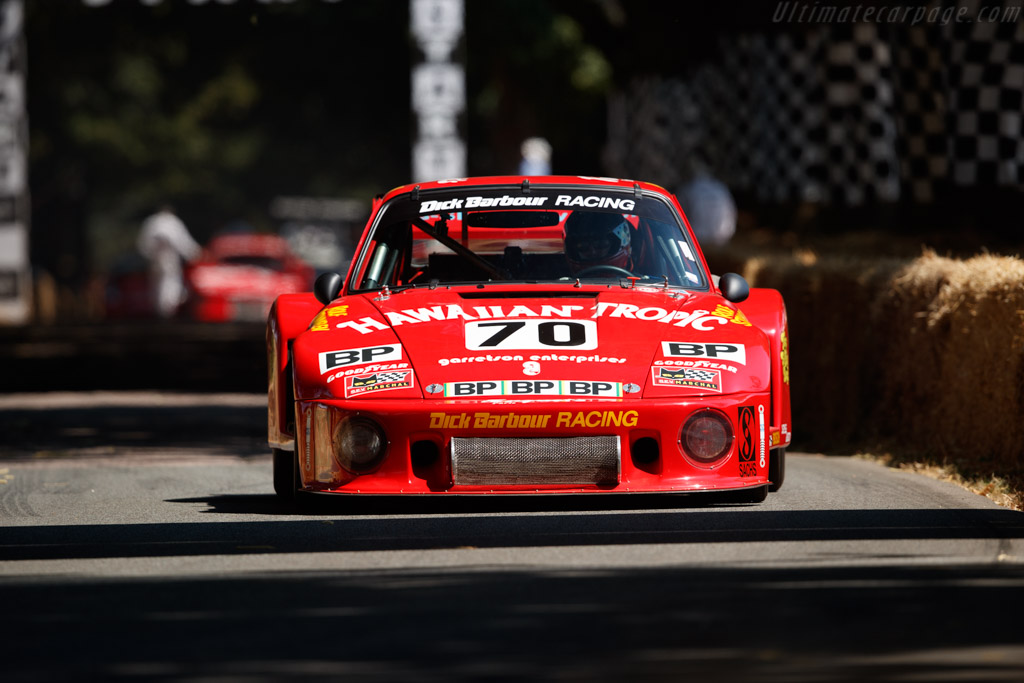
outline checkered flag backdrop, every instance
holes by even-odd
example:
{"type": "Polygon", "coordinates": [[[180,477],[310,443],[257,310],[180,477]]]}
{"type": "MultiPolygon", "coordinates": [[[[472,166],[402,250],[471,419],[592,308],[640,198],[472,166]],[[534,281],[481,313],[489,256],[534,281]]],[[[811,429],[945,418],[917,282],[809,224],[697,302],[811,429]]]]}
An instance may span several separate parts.
{"type": "MultiPolygon", "coordinates": [[[[855,205],[878,200],[888,202],[905,197],[922,202],[933,199],[943,184],[1024,187],[1024,23],[1019,2],[1009,0],[1000,6],[966,6],[969,21],[794,25],[794,32],[735,36],[722,41],[720,59],[694,68],[685,80],[643,79],[612,98],[609,108],[609,140],[604,159],[612,175],[647,178],[673,189],[696,168],[706,168],[727,184],[764,202],[807,201],[855,205]]],[[[934,2],[930,9],[965,6],[934,2]]]]}

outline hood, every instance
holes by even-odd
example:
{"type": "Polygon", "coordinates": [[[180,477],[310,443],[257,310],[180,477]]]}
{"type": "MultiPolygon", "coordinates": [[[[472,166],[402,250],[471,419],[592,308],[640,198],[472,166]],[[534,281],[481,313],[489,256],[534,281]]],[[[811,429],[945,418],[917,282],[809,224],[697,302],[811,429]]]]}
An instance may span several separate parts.
{"type": "Polygon", "coordinates": [[[341,298],[321,312],[308,333],[297,339],[295,357],[307,361],[297,368],[303,379],[338,398],[355,396],[393,398],[421,395],[427,398],[567,398],[676,397],[765,390],[769,380],[769,348],[766,336],[746,319],[741,310],[720,296],[653,287],[513,288],[494,286],[483,288],[410,289],[385,296],[376,293],[341,298]],[[393,380],[400,385],[365,392],[355,385],[357,375],[365,388],[393,380]]]}

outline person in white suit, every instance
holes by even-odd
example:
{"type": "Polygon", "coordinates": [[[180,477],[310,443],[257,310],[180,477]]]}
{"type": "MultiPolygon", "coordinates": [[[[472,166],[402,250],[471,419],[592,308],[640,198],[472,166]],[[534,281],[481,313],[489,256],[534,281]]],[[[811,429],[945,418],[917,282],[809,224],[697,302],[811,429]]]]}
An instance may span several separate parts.
{"type": "Polygon", "coordinates": [[[174,316],[185,299],[185,289],[182,263],[195,259],[201,253],[201,247],[192,236],[185,225],[169,206],[165,206],[143,221],[137,243],[138,251],[150,262],[150,283],[155,311],[159,317],[166,319],[174,316]]]}

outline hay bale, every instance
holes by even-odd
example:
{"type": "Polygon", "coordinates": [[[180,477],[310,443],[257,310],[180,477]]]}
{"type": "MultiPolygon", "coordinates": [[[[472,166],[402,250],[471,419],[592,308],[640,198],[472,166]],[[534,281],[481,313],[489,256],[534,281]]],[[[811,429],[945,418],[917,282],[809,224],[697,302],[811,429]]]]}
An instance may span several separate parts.
{"type": "Polygon", "coordinates": [[[807,251],[786,255],[761,256],[748,262],[742,272],[754,286],[777,288],[785,298],[790,325],[791,385],[794,431],[803,446],[833,450],[856,447],[865,440],[867,419],[879,390],[881,370],[871,359],[878,358],[885,346],[885,339],[874,319],[875,302],[903,261],[879,259],[870,262],[849,256],[820,256],[807,251]]]}
{"type": "Polygon", "coordinates": [[[891,344],[885,363],[890,370],[878,419],[883,431],[907,440],[905,447],[953,462],[990,462],[1003,469],[1020,467],[1024,436],[1024,261],[1014,257],[983,255],[963,261],[947,259],[928,252],[908,265],[893,282],[886,302],[891,312],[906,325],[906,343],[891,344]]]}
{"type": "Polygon", "coordinates": [[[850,254],[821,256],[809,251],[761,253],[734,254],[731,261],[753,286],[778,289],[784,297],[789,315],[794,434],[799,445],[832,451],[871,448],[882,442],[895,451],[944,462],[992,462],[1003,472],[1021,468],[1024,439],[1024,261],[1014,257],[983,255],[965,260],[943,258],[928,250],[916,259],[874,258],[850,254]]]}

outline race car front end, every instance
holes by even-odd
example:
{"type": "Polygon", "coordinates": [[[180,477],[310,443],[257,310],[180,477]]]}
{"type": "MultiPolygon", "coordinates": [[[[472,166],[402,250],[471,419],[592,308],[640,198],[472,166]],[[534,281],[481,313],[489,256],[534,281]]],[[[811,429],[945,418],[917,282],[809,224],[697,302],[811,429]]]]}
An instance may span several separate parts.
{"type": "Polygon", "coordinates": [[[767,335],[737,309],[708,294],[593,286],[574,288],[570,304],[551,305],[552,295],[537,296],[514,285],[491,285],[491,293],[481,299],[477,287],[435,291],[407,290],[386,299],[361,295],[335,300],[291,345],[295,395],[294,429],[299,488],[305,491],[366,494],[619,493],[762,489],[769,484],[772,450],[787,446],[788,403],[780,402],[786,382],[767,335]],[[575,346],[550,347],[561,339],[575,346]]]}
{"type": "Polygon", "coordinates": [[[297,408],[297,453],[302,489],[317,492],[375,494],[616,493],[671,492],[736,489],[764,489],[768,484],[769,451],[782,441],[781,429],[771,427],[771,408],[768,393],[744,393],[719,397],[713,402],[701,399],[572,399],[553,401],[445,401],[428,406],[409,400],[333,400],[299,401],[297,408]]]}

